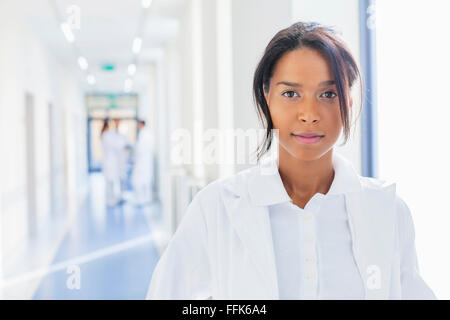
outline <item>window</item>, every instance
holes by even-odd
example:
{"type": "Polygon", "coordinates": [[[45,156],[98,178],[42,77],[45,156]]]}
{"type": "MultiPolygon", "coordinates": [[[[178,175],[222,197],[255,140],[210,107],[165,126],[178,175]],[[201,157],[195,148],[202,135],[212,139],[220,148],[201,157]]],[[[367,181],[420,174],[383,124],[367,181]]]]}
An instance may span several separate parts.
{"type": "Polygon", "coordinates": [[[450,1],[432,0],[423,1],[397,0],[395,1],[376,1],[377,108],[378,174],[380,178],[397,182],[397,191],[410,207],[416,230],[416,246],[421,274],[439,299],[450,299],[450,260],[447,246],[450,242],[450,205],[448,201],[450,174],[450,101],[447,97],[450,83],[450,46],[448,40],[448,13],[450,1]]]}

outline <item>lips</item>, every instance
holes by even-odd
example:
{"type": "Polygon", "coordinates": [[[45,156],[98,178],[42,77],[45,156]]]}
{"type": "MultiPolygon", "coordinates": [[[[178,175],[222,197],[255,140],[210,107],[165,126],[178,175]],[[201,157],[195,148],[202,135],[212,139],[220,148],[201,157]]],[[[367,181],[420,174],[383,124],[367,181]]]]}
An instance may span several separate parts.
{"type": "Polygon", "coordinates": [[[300,134],[292,134],[296,140],[302,144],[314,144],[319,142],[319,141],[325,136],[317,133],[302,133],[300,134]]]}

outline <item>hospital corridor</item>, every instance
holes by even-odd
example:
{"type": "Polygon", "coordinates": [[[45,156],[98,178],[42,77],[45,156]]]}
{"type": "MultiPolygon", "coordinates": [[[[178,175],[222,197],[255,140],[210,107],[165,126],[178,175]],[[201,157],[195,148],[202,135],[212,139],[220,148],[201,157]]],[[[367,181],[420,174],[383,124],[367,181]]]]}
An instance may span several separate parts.
{"type": "Polygon", "coordinates": [[[156,107],[158,74],[161,67],[161,49],[177,35],[176,15],[181,11],[180,2],[160,3],[158,9],[150,13],[150,3],[112,1],[82,2],[60,1],[2,1],[0,5],[1,25],[1,117],[2,121],[1,238],[0,298],[6,299],[145,299],[153,270],[163,249],[165,228],[163,218],[159,169],[164,169],[164,146],[157,149],[159,136],[154,134],[165,129],[156,107]]]}
{"type": "MultiPolygon", "coordinates": [[[[294,82],[295,67],[285,68],[291,78],[276,83],[293,87],[279,96],[262,94],[257,87],[264,77],[264,94],[271,88],[270,78],[279,64],[265,70],[267,61],[279,61],[281,53],[262,60],[277,32],[300,21],[316,21],[335,28],[360,67],[363,90],[359,81],[352,89],[351,133],[346,144],[336,144],[334,151],[348,160],[360,176],[396,182],[395,190],[407,203],[414,221],[416,249],[421,275],[439,299],[450,299],[450,258],[444,252],[450,240],[448,232],[450,207],[447,197],[450,155],[444,146],[448,132],[449,102],[445,98],[450,47],[445,42],[446,1],[412,1],[348,0],[0,0],[0,300],[148,300],[155,269],[159,275],[153,285],[162,295],[179,284],[163,285],[169,272],[182,283],[182,258],[193,275],[186,283],[197,279],[194,271],[207,274],[196,250],[197,236],[230,241],[227,245],[256,240],[250,234],[259,226],[248,221],[240,209],[235,226],[247,229],[225,234],[228,217],[210,226],[215,210],[238,208],[238,197],[226,192],[211,194],[207,191],[227,183],[229,177],[259,165],[255,150],[269,137],[267,126],[283,123],[295,111],[294,102],[287,108],[287,93],[310,88],[294,82]],[[179,229],[178,241],[158,271],[158,263],[179,229]],[[269,111],[270,100],[285,103],[283,112],[269,111]],[[207,206],[217,195],[232,199],[207,206]],[[439,138],[429,139],[423,133],[433,132],[439,138]],[[264,113],[254,106],[264,100],[264,113]],[[280,123],[262,117],[280,116],[280,123]],[[416,28],[419,19],[429,30],[416,28]],[[433,43],[432,57],[425,43],[433,43]],[[356,117],[360,102],[363,111],[356,117]],[[196,220],[200,211],[205,220],[196,220]]],[[[262,196],[252,194],[252,185],[231,191],[245,190],[258,207],[278,208],[279,220],[286,212],[301,214],[304,209],[274,205],[287,198],[272,189],[262,196]]],[[[304,201],[305,212],[334,230],[319,205],[334,195],[330,192],[304,201]]],[[[289,131],[312,131],[304,125],[320,102],[304,107],[298,102],[298,117],[289,123],[289,131]]],[[[247,264],[247,255],[215,265],[225,278],[239,275],[247,264]],[[229,266],[239,260],[237,270],[229,266]]],[[[319,254],[305,257],[305,264],[316,270],[304,277],[319,278],[316,298],[321,296],[321,263],[327,260],[319,254]]],[[[315,151],[314,137],[282,133],[270,139],[289,137],[293,146],[315,151]]],[[[272,142],[267,154],[274,155],[288,144],[272,142]]],[[[319,79],[318,72],[309,72],[310,77],[332,85],[335,80],[319,79]]],[[[315,24],[300,24],[306,33],[314,31],[315,24]]],[[[255,180],[255,190],[273,185],[255,180]]],[[[338,199],[327,207],[337,215],[338,199]]],[[[331,190],[336,191],[344,185],[335,179],[331,190]]],[[[240,246],[222,252],[241,253],[240,246]]],[[[279,264],[274,277],[283,278],[279,264]]],[[[202,249],[223,248],[210,243],[202,249]]],[[[263,249],[255,256],[265,262],[263,249]]],[[[317,98],[324,103],[325,95],[309,95],[317,98]]],[[[247,292],[243,281],[242,288],[230,292],[247,292]]],[[[292,234],[277,229],[280,237],[292,234]]],[[[288,101],[300,101],[300,94],[288,101]]],[[[274,259],[286,257],[275,252],[274,259]]],[[[287,228],[293,223],[278,224],[287,228]]]]}

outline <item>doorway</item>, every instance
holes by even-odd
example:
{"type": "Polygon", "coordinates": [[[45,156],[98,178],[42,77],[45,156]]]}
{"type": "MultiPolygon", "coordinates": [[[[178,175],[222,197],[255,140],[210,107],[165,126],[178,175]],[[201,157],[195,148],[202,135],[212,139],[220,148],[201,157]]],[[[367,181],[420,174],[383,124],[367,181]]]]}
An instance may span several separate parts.
{"type": "MultiPolygon", "coordinates": [[[[88,152],[89,168],[89,172],[97,172],[101,171],[103,155],[102,149],[101,136],[101,131],[105,120],[110,118],[102,117],[89,117],[87,125],[88,129],[88,152]]],[[[134,145],[136,141],[138,128],[137,125],[137,118],[120,118],[120,124],[118,130],[126,136],[130,145],[134,145]]],[[[111,129],[115,127],[112,120],[109,120],[111,129]]]]}

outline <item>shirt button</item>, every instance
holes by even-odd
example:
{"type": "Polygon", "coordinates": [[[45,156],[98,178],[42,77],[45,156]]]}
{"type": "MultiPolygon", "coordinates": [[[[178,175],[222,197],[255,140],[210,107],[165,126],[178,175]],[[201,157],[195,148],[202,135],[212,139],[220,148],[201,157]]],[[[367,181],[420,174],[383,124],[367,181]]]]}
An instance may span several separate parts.
{"type": "Polygon", "coordinates": [[[305,260],[306,262],[311,263],[315,262],[315,259],[312,257],[306,257],[305,260]]]}
{"type": "Polygon", "coordinates": [[[306,236],[305,239],[306,242],[309,243],[313,243],[314,241],[314,237],[312,236],[306,236]]]}

